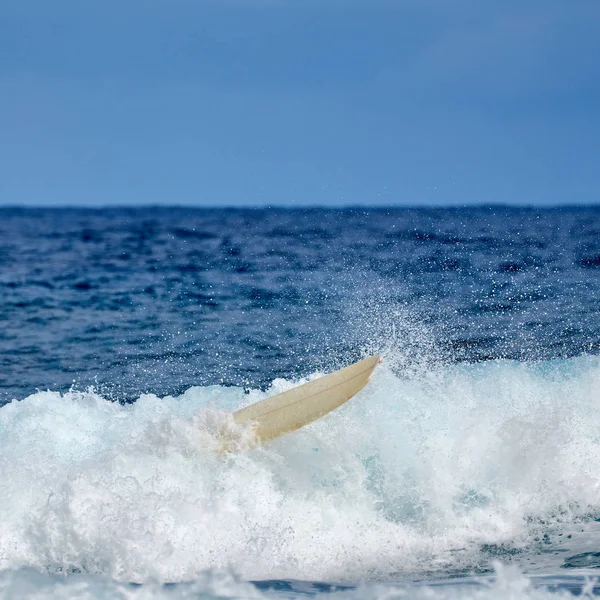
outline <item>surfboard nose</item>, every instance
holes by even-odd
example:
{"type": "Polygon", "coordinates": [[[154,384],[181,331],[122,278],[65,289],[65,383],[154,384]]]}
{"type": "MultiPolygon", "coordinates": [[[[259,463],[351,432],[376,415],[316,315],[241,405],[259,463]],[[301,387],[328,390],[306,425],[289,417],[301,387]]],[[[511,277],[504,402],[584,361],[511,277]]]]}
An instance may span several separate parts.
{"type": "Polygon", "coordinates": [[[262,443],[303,427],[324,416],[350,399],[367,384],[374,369],[381,360],[381,355],[374,355],[329,374],[243,408],[232,414],[234,422],[239,425],[251,424],[253,435],[257,443],[262,443]]]}

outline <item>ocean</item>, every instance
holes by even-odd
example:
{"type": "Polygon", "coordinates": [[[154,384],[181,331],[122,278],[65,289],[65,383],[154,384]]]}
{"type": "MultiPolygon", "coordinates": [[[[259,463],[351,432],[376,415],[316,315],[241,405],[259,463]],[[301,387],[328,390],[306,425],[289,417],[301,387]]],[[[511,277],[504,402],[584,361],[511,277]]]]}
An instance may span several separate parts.
{"type": "Polygon", "coordinates": [[[600,207],[539,209],[483,206],[474,208],[214,209],[153,207],[86,209],[0,208],[0,598],[177,598],[476,599],[556,598],[600,594],[600,280],[600,207]],[[216,432],[229,412],[376,352],[384,358],[368,385],[346,405],[309,426],[251,451],[216,456],[216,432]]]}

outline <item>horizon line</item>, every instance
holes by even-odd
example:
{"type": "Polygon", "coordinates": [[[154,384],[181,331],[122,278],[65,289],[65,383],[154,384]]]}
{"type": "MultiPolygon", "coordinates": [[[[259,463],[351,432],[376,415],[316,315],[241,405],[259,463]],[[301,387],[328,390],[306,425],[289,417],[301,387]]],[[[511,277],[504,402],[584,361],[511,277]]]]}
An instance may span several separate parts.
{"type": "Polygon", "coordinates": [[[304,205],[282,204],[250,204],[246,205],[238,204],[172,204],[150,203],[129,204],[125,203],[105,204],[73,204],[69,203],[52,205],[44,204],[14,204],[0,205],[0,211],[19,210],[86,210],[90,211],[146,209],[164,210],[168,209],[185,210],[284,210],[288,211],[309,210],[331,210],[335,211],[354,210],[388,210],[392,209],[409,210],[421,209],[430,210],[506,209],[519,209],[536,210],[600,208],[600,201],[585,203],[572,204],[536,203],[527,203],[489,202],[462,204],[449,204],[445,205],[435,204],[349,204],[345,205],[325,204],[308,204],[304,205]]]}

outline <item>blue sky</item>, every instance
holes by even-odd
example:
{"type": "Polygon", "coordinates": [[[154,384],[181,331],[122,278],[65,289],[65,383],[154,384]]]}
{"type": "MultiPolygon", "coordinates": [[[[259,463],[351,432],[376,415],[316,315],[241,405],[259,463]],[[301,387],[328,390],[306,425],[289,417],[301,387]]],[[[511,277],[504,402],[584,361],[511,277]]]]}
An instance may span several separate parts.
{"type": "Polygon", "coordinates": [[[184,204],[201,205],[342,205],[346,204],[457,205],[485,203],[583,204],[600,202],[600,3],[596,0],[493,2],[482,0],[142,0],[3,0],[0,4],[0,205],[184,204]]]}

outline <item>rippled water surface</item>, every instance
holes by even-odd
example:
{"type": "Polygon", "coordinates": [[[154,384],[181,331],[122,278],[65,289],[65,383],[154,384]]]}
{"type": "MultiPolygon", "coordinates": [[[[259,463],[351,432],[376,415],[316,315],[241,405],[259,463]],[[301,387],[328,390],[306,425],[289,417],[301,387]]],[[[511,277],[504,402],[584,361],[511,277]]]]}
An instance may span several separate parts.
{"type": "Polygon", "coordinates": [[[275,376],[299,375],[355,357],[361,346],[388,346],[393,326],[399,338],[403,327],[429,327],[428,340],[402,339],[398,343],[411,344],[436,343],[435,357],[455,361],[497,358],[542,359],[598,352],[600,341],[600,208],[539,210],[488,208],[453,210],[272,210],[208,210],[141,208],[101,210],[0,210],[0,397],[7,401],[39,389],[99,386],[115,398],[133,399],[146,390],[162,394],[184,391],[189,385],[220,383],[256,386],[268,384],[275,376]]]}

